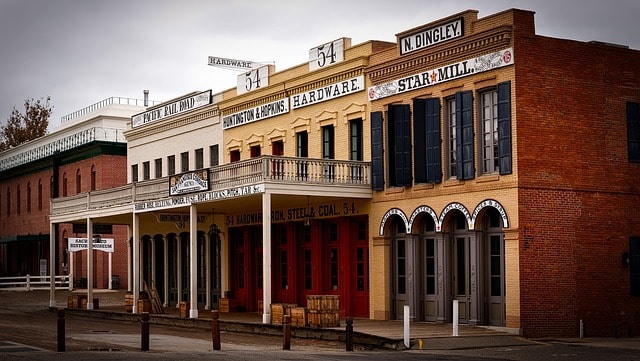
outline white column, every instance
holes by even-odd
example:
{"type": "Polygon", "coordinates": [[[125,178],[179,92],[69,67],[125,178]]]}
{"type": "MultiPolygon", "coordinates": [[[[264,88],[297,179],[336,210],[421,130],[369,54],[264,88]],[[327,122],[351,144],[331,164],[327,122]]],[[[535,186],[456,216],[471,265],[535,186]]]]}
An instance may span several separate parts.
{"type": "Polygon", "coordinates": [[[168,304],[169,296],[169,261],[168,254],[169,250],[168,243],[169,241],[165,236],[163,246],[164,244],[164,292],[163,305],[164,307],[168,307],[169,303],[168,304]]]}
{"type": "MultiPolygon", "coordinates": [[[[110,252],[108,254],[108,289],[111,290],[113,289],[112,278],[112,262],[113,254],[114,253],[110,252]]],[[[114,249],[115,247],[115,239],[114,241],[114,249]]]]}
{"type": "Polygon", "coordinates": [[[75,280],[74,267],[75,260],[74,257],[75,252],[69,252],[69,274],[70,290],[73,290],[75,280]]]}
{"type": "Polygon", "coordinates": [[[271,266],[271,194],[266,190],[262,197],[262,208],[263,238],[263,324],[270,324],[270,306],[272,297],[271,292],[272,277],[271,266]]]}
{"type": "Polygon", "coordinates": [[[56,236],[55,229],[55,225],[52,223],[50,223],[50,252],[49,256],[50,280],[50,302],[49,300],[50,307],[56,307],[55,292],[55,266],[56,244],[55,240],[56,236]]]}
{"type": "Polygon", "coordinates": [[[87,275],[87,309],[89,310],[93,309],[93,264],[93,229],[92,225],[93,223],[91,218],[87,218],[87,275]]]}
{"type": "Polygon", "coordinates": [[[181,300],[182,302],[182,239],[179,234],[176,240],[177,244],[176,260],[177,274],[177,302],[176,307],[178,307],[181,300]]]}
{"type": "Polygon", "coordinates": [[[198,318],[197,293],[197,280],[198,276],[197,261],[198,261],[197,254],[198,250],[197,243],[198,236],[197,229],[197,209],[196,205],[191,205],[190,208],[190,311],[189,318],[198,318]]]}
{"type": "Polygon", "coordinates": [[[133,267],[132,277],[133,289],[133,302],[132,313],[137,315],[138,311],[138,302],[140,290],[140,280],[139,276],[140,272],[140,260],[139,253],[140,249],[139,238],[139,216],[136,212],[133,215],[133,226],[132,245],[133,253],[132,251],[133,267]]]}

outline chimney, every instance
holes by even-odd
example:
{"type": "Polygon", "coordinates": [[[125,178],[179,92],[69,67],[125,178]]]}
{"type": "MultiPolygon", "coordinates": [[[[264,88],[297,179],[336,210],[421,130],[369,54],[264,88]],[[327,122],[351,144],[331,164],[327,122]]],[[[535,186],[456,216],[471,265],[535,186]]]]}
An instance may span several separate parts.
{"type": "Polygon", "coordinates": [[[144,95],[144,106],[147,107],[148,107],[148,100],[149,90],[145,90],[143,91],[144,95]]]}

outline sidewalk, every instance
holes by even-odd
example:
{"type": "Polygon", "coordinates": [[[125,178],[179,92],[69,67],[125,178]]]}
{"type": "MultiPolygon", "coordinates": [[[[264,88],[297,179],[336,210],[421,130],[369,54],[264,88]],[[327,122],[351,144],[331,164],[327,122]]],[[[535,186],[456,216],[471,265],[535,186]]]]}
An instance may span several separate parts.
{"type": "MultiPolygon", "coordinates": [[[[425,322],[411,322],[409,327],[411,349],[445,350],[524,346],[544,342],[556,342],[607,347],[626,348],[640,350],[640,338],[575,338],[532,340],[526,339],[505,329],[459,325],[458,337],[452,337],[452,324],[437,324],[425,322]]],[[[404,322],[400,320],[383,321],[357,318],[353,320],[353,340],[355,344],[365,348],[381,348],[399,350],[405,349],[404,342],[404,322]]],[[[140,315],[125,312],[124,290],[94,290],[94,297],[99,299],[98,309],[93,310],[79,309],[66,309],[67,314],[88,317],[131,322],[139,322],[140,315]]],[[[219,313],[219,321],[221,331],[240,332],[251,334],[282,335],[282,325],[262,324],[262,314],[245,312],[246,313],[219,313]]],[[[165,307],[165,314],[150,314],[150,324],[186,328],[211,329],[211,310],[199,310],[197,319],[179,318],[179,309],[175,307],[165,307]]],[[[35,307],[49,308],[49,291],[33,291],[31,292],[0,292],[0,304],[10,302],[13,308],[33,309],[35,307]]],[[[343,318],[339,327],[327,328],[292,327],[292,337],[325,340],[346,341],[345,321],[343,318]]],[[[56,291],[56,307],[67,308],[67,295],[87,293],[82,290],[72,291],[56,291]]],[[[202,342],[184,340],[183,344],[188,348],[190,342],[202,342]]]]}

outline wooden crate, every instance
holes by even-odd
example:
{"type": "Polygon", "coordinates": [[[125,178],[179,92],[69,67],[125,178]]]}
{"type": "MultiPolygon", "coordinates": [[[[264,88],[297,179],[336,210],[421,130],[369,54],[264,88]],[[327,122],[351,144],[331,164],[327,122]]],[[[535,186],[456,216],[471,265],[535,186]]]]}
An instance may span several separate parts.
{"type": "Polygon", "coordinates": [[[67,307],[70,309],[81,309],[83,301],[84,301],[84,308],[86,308],[86,302],[87,296],[85,295],[71,295],[69,296],[68,297],[68,303],[67,307]]]}
{"type": "Polygon", "coordinates": [[[133,311],[133,294],[128,292],[126,293],[125,294],[125,311],[128,313],[132,313],[133,311]]]}
{"type": "Polygon", "coordinates": [[[274,303],[270,305],[271,317],[271,324],[283,324],[284,320],[284,316],[287,315],[291,316],[291,308],[296,307],[298,304],[280,303],[274,303]]]}
{"type": "Polygon", "coordinates": [[[322,311],[338,311],[340,308],[339,303],[340,295],[307,295],[307,307],[309,310],[322,311]]]}
{"type": "Polygon", "coordinates": [[[340,316],[339,311],[327,311],[311,310],[307,311],[308,322],[308,326],[313,328],[332,327],[340,327],[340,316]]]}
{"type": "Polygon", "coordinates": [[[151,300],[149,299],[139,299],[138,302],[138,313],[147,312],[151,313],[152,311],[151,304],[151,300]]]}
{"type": "Polygon", "coordinates": [[[239,305],[239,301],[234,299],[224,298],[220,298],[219,301],[219,312],[222,313],[237,312],[238,310],[239,305]]]}
{"type": "MultiPolygon", "coordinates": [[[[87,297],[85,296],[84,295],[80,302],[81,303],[80,308],[82,309],[86,309],[87,307],[87,297]]],[[[93,309],[99,309],[99,299],[97,298],[93,298],[93,309]]]]}
{"type": "Polygon", "coordinates": [[[183,302],[179,302],[179,317],[182,318],[188,318],[189,316],[189,310],[190,304],[187,302],[181,301],[183,302]]]}
{"type": "Polygon", "coordinates": [[[307,309],[304,307],[292,307],[290,309],[291,325],[297,327],[304,327],[308,326],[307,313],[307,309]]]}

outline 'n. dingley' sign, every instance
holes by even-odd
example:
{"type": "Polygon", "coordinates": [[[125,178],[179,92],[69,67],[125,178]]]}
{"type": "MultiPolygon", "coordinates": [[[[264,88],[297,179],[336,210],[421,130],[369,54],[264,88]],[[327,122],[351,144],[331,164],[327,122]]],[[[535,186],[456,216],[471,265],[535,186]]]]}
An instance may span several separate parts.
{"type": "Polygon", "coordinates": [[[131,116],[132,122],[132,128],[140,126],[171,116],[211,104],[211,89],[191,96],[158,106],[158,107],[148,111],[131,116]]]}
{"type": "Polygon", "coordinates": [[[423,31],[399,38],[400,51],[401,55],[405,55],[405,54],[450,40],[463,36],[463,22],[462,18],[460,18],[450,22],[429,28],[423,31]]]}
{"type": "Polygon", "coordinates": [[[169,180],[169,193],[171,196],[204,191],[210,190],[209,176],[208,169],[207,169],[171,176],[169,180]]]}

